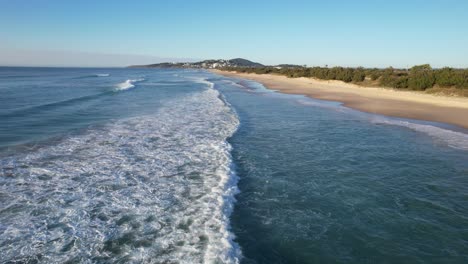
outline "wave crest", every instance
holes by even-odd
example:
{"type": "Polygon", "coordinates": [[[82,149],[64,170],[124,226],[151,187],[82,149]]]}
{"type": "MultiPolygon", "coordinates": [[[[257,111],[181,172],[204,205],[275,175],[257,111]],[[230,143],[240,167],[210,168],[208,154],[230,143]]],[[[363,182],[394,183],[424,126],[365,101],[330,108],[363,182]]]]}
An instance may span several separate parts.
{"type": "Polygon", "coordinates": [[[140,82],[146,80],[143,78],[139,78],[141,79],[129,79],[124,82],[120,83],[116,85],[116,90],[120,91],[125,90],[127,90],[135,87],[135,83],[140,82]]]}
{"type": "Polygon", "coordinates": [[[381,124],[394,125],[399,126],[406,127],[412,130],[422,133],[426,134],[438,141],[442,142],[448,146],[452,148],[468,151],[468,134],[463,133],[450,130],[431,125],[421,124],[396,119],[388,118],[378,118],[370,121],[374,122],[372,123],[381,124]]]}

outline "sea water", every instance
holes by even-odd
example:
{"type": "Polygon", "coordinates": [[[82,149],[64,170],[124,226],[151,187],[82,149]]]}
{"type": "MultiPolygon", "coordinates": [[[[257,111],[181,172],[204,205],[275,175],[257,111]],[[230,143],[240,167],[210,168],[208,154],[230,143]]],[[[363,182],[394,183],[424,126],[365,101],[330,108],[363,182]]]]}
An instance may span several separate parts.
{"type": "Polygon", "coordinates": [[[0,141],[2,145],[0,184],[0,260],[7,261],[51,263],[78,262],[94,263],[109,262],[195,263],[236,262],[240,254],[228,227],[233,197],[237,190],[236,179],[231,170],[230,144],[225,140],[235,132],[239,122],[237,116],[218,91],[197,72],[161,71],[109,69],[1,69],[1,128],[0,141]]]}
{"type": "Polygon", "coordinates": [[[228,78],[199,70],[117,69],[0,68],[0,262],[45,263],[415,263],[466,263],[468,258],[468,135],[465,130],[441,124],[385,117],[352,110],[335,103],[276,93],[252,81],[228,78]]]}

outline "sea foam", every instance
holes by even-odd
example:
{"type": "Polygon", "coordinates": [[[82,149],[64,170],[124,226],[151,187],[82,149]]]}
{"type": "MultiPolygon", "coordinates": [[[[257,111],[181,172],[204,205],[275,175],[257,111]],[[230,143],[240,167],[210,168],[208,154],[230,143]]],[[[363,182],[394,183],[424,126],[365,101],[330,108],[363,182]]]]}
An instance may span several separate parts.
{"type": "Polygon", "coordinates": [[[108,77],[111,75],[109,74],[95,74],[96,77],[108,77]]]}
{"type": "Polygon", "coordinates": [[[116,85],[116,90],[120,91],[125,90],[127,90],[135,87],[135,83],[140,82],[146,80],[143,78],[139,78],[141,79],[129,79],[124,82],[120,83],[116,85]]]}
{"type": "Polygon", "coordinates": [[[203,81],[208,89],[166,101],[155,114],[127,119],[90,129],[79,135],[75,135],[36,150],[0,159],[2,195],[8,197],[0,228],[0,245],[8,243],[8,247],[0,249],[0,259],[21,262],[53,262],[62,263],[68,261],[85,262],[91,259],[107,262],[158,263],[174,262],[185,263],[239,263],[240,251],[229,229],[229,217],[237,190],[237,177],[232,169],[231,147],[227,140],[238,127],[239,121],[233,110],[220,99],[220,94],[208,81],[203,81]]]}
{"type": "Polygon", "coordinates": [[[372,123],[377,124],[393,125],[396,126],[405,127],[414,131],[428,135],[438,142],[452,148],[463,150],[468,150],[468,134],[456,131],[430,124],[425,124],[421,121],[408,119],[402,119],[358,111],[344,106],[339,102],[321,100],[305,98],[297,100],[297,102],[304,105],[308,105],[316,107],[325,108],[336,111],[349,114],[367,120],[372,123]]]}
{"type": "Polygon", "coordinates": [[[371,122],[378,124],[383,124],[400,126],[405,127],[418,132],[423,133],[431,137],[437,141],[442,143],[452,148],[463,150],[468,150],[468,134],[447,129],[427,124],[422,124],[414,122],[401,120],[392,118],[381,117],[371,119],[371,122]]]}

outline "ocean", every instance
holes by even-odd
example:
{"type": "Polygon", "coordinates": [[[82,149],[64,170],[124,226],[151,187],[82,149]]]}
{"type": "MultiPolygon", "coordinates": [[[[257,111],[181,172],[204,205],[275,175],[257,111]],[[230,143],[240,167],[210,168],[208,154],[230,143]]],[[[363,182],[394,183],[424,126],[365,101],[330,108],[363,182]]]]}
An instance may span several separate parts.
{"type": "Polygon", "coordinates": [[[369,114],[347,108],[338,103],[278,93],[252,81],[220,76],[203,70],[179,69],[67,68],[16,68],[0,67],[0,263],[468,263],[468,131],[449,125],[369,114]]]}

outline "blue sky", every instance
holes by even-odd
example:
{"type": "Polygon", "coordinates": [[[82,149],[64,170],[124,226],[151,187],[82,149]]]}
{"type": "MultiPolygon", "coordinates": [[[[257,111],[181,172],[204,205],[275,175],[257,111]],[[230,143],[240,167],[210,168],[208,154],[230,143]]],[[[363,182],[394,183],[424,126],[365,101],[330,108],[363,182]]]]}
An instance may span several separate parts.
{"type": "Polygon", "coordinates": [[[0,0],[0,65],[93,66],[122,66],[135,63],[146,63],[170,60],[208,59],[241,57],[267,64],[291,63],[315,66],[332,65],[378,67],[408,67],[416,64],[429,63],[434,66],[468,67],[468,0],[401,0],[347,1],[343,0],[317,1],[257,1],[251,0],[224,1],[182,0],[158,1],[151,0],[129,1],[114,1],[19,0],[0,0]]]}

